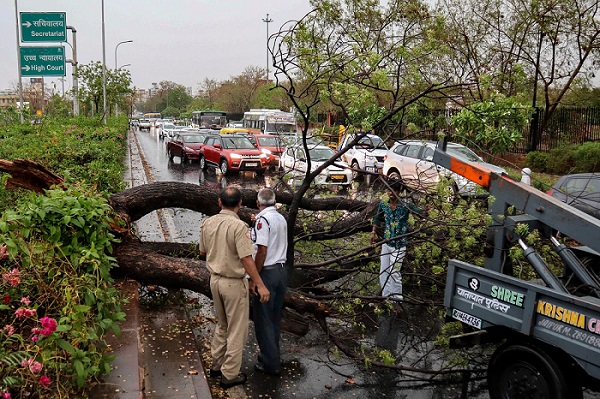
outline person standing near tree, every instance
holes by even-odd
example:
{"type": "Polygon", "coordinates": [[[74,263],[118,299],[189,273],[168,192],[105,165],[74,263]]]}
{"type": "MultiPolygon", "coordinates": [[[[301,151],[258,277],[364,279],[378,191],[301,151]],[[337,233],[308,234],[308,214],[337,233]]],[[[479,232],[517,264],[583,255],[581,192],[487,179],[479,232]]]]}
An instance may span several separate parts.
{"type": "MultiPolygon", "coordinates": [[[[259,191],[257,199],[257,205],[260,211],[256,217],[251,232],[251,237],[256,249],[255,258],[256,266],[264,283],[271,294],[269,302],[260,302],[257,297],[253,297],[253,313],[256,336],[260,351],[254,369],[261,372],[274,375],[281,375],[280,336],[280,326],[282,317],[283,305],[288,279],[287,271],[285,267],[287,248],[287,223],[284,217],[275,208],[276,199],[275,192],[268,187],[259,191]]],[[[255,285],[251,282],[251,291],[255,285]]]]}
{"type": "Polygon", "coordinates": [[[243,350],[247,339],[249,314],[249,284],[245,276],[249,275],[255,288],[254,290],[262,302],[268,302],[270,295],[258,272],[253,258],[254,248],[248,234],[248,226],[239,217],[237,213],[242,203],[241,191],[234,187],[227,187],[221,191],[218,199],[221,212],[204,220],[201,225],[201,231],[199,244],[200,258],[206,260],[206,265],[211,274],[210,287],[217,316],[217,323],[211,344],[212,364],[210,371],[211,378],[221,375],[221,387],[226,388],[245,383],[247,378],[245,374],[240,372],[243,350]]]}
{"type": "Polygon", "coordinates": [[[389,239],[399,237],[382,244],[380,259],[380,269],[379,278],[382,291],[382,296],[394,299],[398,302],[403,300],[402,282],[401,269],[403,261],[406,255],[407,237],[403,237],[408,231],[408,219],[411,211],[420,213],[420,209],[410,202],[403,198],[400,198],[400,193],[403,186],[400,181],[393,181],[390,185],[390,189],[387,194],[387,198],[383,199],[379,204],[376,215],[373,219],[372,225],[371,244],[378,241],[377,232],[378,227],[383,226],[384,230],[383,239],[389,239]]]}

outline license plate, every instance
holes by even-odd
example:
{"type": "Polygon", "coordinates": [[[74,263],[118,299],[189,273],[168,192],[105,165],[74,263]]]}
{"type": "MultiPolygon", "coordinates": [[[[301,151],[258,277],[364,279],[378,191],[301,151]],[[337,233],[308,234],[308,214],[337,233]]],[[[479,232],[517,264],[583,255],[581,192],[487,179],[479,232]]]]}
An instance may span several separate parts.
{"type": "Polygon", "coordinates": [[[245,166],[248,167],[257,167],[258,165],[259,164],[252,162],[254,163],[246,163],[245,166]]]}
{"type": "Polygon", "coordinates": [[[344,180],[345,176],[343,175],[331,175],[330,178],[332,180],[344,180]]]}

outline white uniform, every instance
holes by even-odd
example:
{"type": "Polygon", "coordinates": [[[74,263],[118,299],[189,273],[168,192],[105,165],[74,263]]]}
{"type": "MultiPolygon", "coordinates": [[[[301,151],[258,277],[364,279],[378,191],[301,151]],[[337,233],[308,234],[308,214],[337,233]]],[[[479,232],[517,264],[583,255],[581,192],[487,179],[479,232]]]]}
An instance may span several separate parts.
{"type": "Polygon", "coordinates": [[[263,265],[271,265],[279,263],[285,263],[286,259],[287,245],[287,240],[281,237],[287,237],[287,223],[284,217],[278,213],[274,206],[269,206],[261,211],[256,217],[254,227],[252,230],[252,239],[256,249],[259,244],[268,247],[267,256],[263,265]],[[279,237],[279,240],[275,240],[275,237],[279,237]],[[271,231],[277,234],[270,234],[271,231]]]}

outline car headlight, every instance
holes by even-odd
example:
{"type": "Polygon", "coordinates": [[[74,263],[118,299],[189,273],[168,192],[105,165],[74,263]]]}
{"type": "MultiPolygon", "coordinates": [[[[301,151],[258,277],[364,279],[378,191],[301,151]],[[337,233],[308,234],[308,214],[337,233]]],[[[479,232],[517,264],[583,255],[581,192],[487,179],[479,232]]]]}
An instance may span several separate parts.
{"type": "Polygon", "coordinates": [[[233,153],[230,155],[232,159],[242,159],[242,156],[239,154],[233,153]]]}
{"type": "Polygon", "coordinates": [[[186,151],[191,152],[195,152],[195,150],[189,147],[185,146],[184,149],[186,151]]]}

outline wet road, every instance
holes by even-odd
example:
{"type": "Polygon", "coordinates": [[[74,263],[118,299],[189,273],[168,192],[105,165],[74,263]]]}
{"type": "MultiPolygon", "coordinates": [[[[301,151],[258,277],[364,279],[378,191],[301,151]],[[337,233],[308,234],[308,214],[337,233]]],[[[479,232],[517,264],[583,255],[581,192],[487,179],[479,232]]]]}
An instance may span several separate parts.
{"type": "MultiPolygon", "coordinates": [[[[327,345],[328,339],[318,327],[311,326],[309,333],[302,338],[283,333],[282,342],[283,372],[279,378],[263,375],[252,370],[257,350],[251,324],[248,344],[245,351],[242,371],[248,373],[248,382],[242,387],[235,387],[229,390],[232,398],[271,398],[275,399],[300,398],[358,398],[377,399],[384,398],[399,399],[403,398],[426,399],[488,399],[486,385],[479,375],[479,379],[430,383],[427,376],[419,375],[423,380],[413,380],[415,374],[400,376],[395,372],[377,369],[367,369],[346,358],[327,345]]],[[[238,184],[243,187],[256,189],[271,185],[273,176],[267,174],[258,178],[252,173],[228,176],[218,175],[213,167],[203,173],[196,162],[183,165],[177,157],[171,162],[167,157],[164,141],[151,132],[135,132],[151,175],[148,181],[177,181],[204,185],[217,189],[232,184],[238,184]]],[[[431,343],[413,343],[410,335],[402,334],[409,326],[403,319],[384,320],[376,336],[364,340],[364,344],[372,346],[377,338],[378,343],[383,342],[401,360],[403,365],[410,366],[427,352],[429,366],[439,368],[439,354],[431,343]]],[[[197,241],[199,237],[199,223],[204,216],[196,212],[179,209],[161,210],[161,221],[168,240],[178,242],[188,242],[197,241]]],[[[213,323],[205,322],[199,327],[205,337],[210,337],[213,323]]],[[[211,309],[210,301],[203,297],[198,299],[204,310],[211,309]]],[[[586,394],[584,398],[597,398],[598,396],[586,394]]],[[[211,316],[204,313],[198,320],[211,316]]]]}

